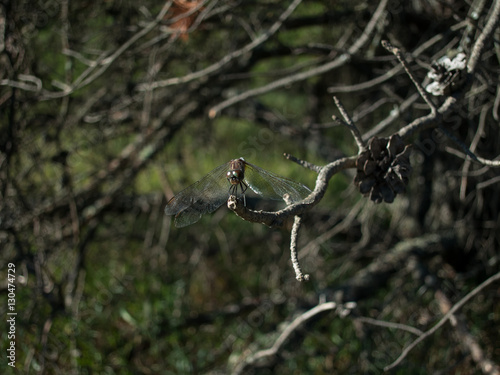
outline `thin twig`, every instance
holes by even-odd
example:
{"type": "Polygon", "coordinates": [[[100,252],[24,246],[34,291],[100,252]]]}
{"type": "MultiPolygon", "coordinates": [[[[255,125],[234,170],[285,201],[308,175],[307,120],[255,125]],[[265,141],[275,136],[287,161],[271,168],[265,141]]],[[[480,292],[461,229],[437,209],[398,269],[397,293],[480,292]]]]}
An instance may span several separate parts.
{"type": "Polygon", "coordinates": [[[493,106],[492,113],[493,117],[497,122],[500,121],[500,115],[499,111],[500,105],[500,84],[497,84],[497,90],[493,106]]]}
{"type": "Polygon", "coordinates": [[[246,91],[238,95],[233,96],[211,108],[209,112],[209,117],[213,118],[224,109],[239,102],[243,101],[251,97],[257,96],[297,82],[302,81],[311,77],[323,74],[331,70],[342,66],[350,60],[351,56],[358,52],[368,41],[371,35],[384,13],[388,0],[381,0],[369,23],[367,25],[359,39],[349,48],[347,52],[341,55],[334,60],[318,67],[310,70],[276,80],[266,85],[246,91]]]}
{"type": "Polygon", "coordinates": [[[11,79],[5,79],[0,81],[0,86],[8,86],[16,88],[27,91],[37,92],[41,91],[42,87],[42,81],[38,77],[31,75],[19,74],[18,77],[19,81],[9,80],[11,79]]]}
{"type": "Polygon", "coordinates": [[[362,139],[367,140],[380,133],[384,130],[393,122],[397,119],[412,106],[419,97],[418,93],[415,93],[412,95],[397,106],[392,110],[385,119],[381,121],[371,129],[365,132],[362,139]]]}
{"type": "Polygon", "coordinates": [[[261,360],[269,360],[276,356],[293,333],[310,319],[323,312],[336,309],[338,305],[334,302],[327,302],[316,306],[298,317],[291,323],[289,324],[270,348],[265,350],[258,351],[246,360],[232,372],[235,374],[241,374],[248,367],[261,360]]]}
{"type": "Polygon", "coordinates": [[[465,144],[449,131],[445,128],[441,126],[438,129],[448,138],[451,140],[462,149],[467,156],[476,161],[478,161],[477,157],[465,144]]]}
{"type": "Polygon", "coordinates": [[[319,173],[322,167],[318,166],[306,161],[299,159],[292,155],[287,153],[284,153],[284,157],[287,159],[292,161],[302,166],[303,167],[313,171],[317,173],[319,173]]]}
{"type": "Polygon", "coordinates": [[[92,65],[87,69],[73,82],[71,86],[67,86],[62,92],[46,92],[40,100],[45,100],[64,97],[89,84],[104,73],[120,56],[138,40],[147,34],[162,21],[165,15],[169,9],[173,1],[169,0],[165,2],[165,3],[155,19],[134,35],[123,44],[109,57],[102,57],[98,63],[92,65]]]}
{"type": "MultiPolygon", "coordinates": [[[[470,145],[466,150],[473,154],[476,161],[477,159],[473,153],[474,153],[480,140],[483,135],[486,120],[486,116],[489,110],[490,106],[489,104],[485,104],[482,108],[480,113],[479,120],[479,125],[477,129],[470,145]]],[[[460,186],[460,192],[459,196],[461,201],[464,202],[466,197],[467,185],[468,181],[467,172],[469,171],[471,164],[471,160],[465,158],[462,168],[462,175],[460,186]]]]}
{"type": "Polygon", "coordinates": [[[351,227],[354,221],[364,206],[366,200],[360,200],[349,210],[349,214],[327,231],[322,233],[310,241],[301,251],[301,255],[304,256],[310,255],[313,251],[317,251],[318,247],[333,237],[351,227]]]}
{"type": "MultiPolygon", "coordinates": [[[[472,358],[482,370],[484,374],[491,375],[500,375],[500,370],[499,366],[486,356],[475,337],[473,335],[468,329],[465,320],[460,316],[454,315],[450,320],[451,324],[455,327],[455,331],[462,347],[469,352],[472,358]]],[[[440,309],[443,314],[448,312],[452,306],[451,302],[442,290],[438,289],[435,294],[440,309]]]]}
{"type": "Polygon", "coordinates": [[[453,108],[457,101],[457,99],[449,95],[435,114],[431,113],[422,117],[416,119],[398,131],[398,133],[404,141],[409,138],[417,131],[423,131],[423,130],[435,127],[438,120],[445,114],[449,112],[453,108]]]}
{"type": "Polygon", "coordinates": [[[189,82],[212,74],[220,70],[230,62],[249,52],[266,41],[279,30],[283,23],[293,12],[302,0],[294,0],[287,9],[271,27],[267,31],[247,45],[225,56],[217,62],[203,69],[184,76],[171,78],[156,82],[143,84],[138,87],[140,91],[160,88],[189,82]]]}
{"type": "Polygon", "coordinates": [[[350,85],[344,85],[344,84],[337,86],[329,87],[327,90],[328,93],[349,93],[363,91],[370,89],[387,81],[394,78],[399,72],[403,69],[401,65],[397,65],[392,68],[380,76],[375,77],[374,79],[368,80],[363,82],[350,85]]]}
{"type": "Polygon", "coordinates": [[[440,328],[464,305],[473,297],[477,295],[478,293],[491,284],[499,280],[500,280],[500,272],[495,274],[486,280],[470,292],[450,309],[437,324],[423,334],[409,345],[393,363],[385,367],[383,371],[388,371],[399,365],[402,361],[409,353],[412,350],[421,342],[436,332],[440,328]]]}
{"type": "Polygon", "coordinates": [[[297,252],[297,244],[298,232],[300,228],[301,222],[301,217],[297,215],[294,219],[294,222],[291,233],[291,243],[290,247],[292,264],[296,275],[296,279],[301,282],[309,280],[309,274],[303,274],[300,266],[298,261],[297,252]]]}
{"type": "MultiPolygon", "coordinates": [[[[350,85],[331,86],[327,90],[328,93],[349,93],[368,90],[387,81],[395,78],[404,67],[401,65],[397,65],[392,68],[380,76],[378,76],[370,80],[350,85]]],[[[438,34],[426,41],[417,48],[411,52],[411,56],[415,58],[419,56],[428,49],[440,41],[448,34],[456,31],[464,27],[468,24],[465,20],[455,25],[450,27],[450,29],[443,33],[438,34]]],[[[441,57],[445,52],[441,51],[436,54],[441,57]]],[[[445,48],[444,51],[446,51],[450,48],[445,48]]]]}
{"type": "Polygon", "coordinates": [[[475,69],[485,45],[486,40],[489,39],[493,32],[496,31],[496,27],[499,21],[500,15],[500,0],[495,0],[491,13],[485,26],[480,35],[475,42],[469,60],[467,64],[467,70],[470,75],[475,71],[475,69]]]}
{"type": "MultiPolygon", "coordinates": [[[[351,132],[358,146],[359,152],[360,154],[368,148],[360,132],[340,101],[335,95],[333,98],[336,105],[343,117],[345,122],[342,122],[351,132]]],[[[332,119],[339,121],[339,120],[336,116],[332,116],[332,119]]]]}
{"type": "MultiPolygon", "coordinates": [[[[486,159],[476,155],[473,158],[474,160],[483,165],[493,167],[500,167],[500,160],[496,160],[486,159]]],[[[459,158],[466,159],[466,157],[471,155],[468,153],[462,153],[459,151],[450,147],[446,147],[445,150],[452,155],[459,157],[459,158]]]]}
{"type": "Polygon", "coordinates": [[[436,106],[434,104],[430,98],[428,94],[422,86],[416,79],[413,75],[400,48],[395,47],[391,45],[387,40],[382,41],[382,46],[397,57],[401,64],[412,81],[417,89],[419,93],[431,109],[431,114],[436,114],[437,110],[436,106]]]}
{"type": "Polygon", "coordinates": [[[385,321],[380,320],[367,317],[357,317],[359,318],[355,318],[355,320],[374,325],[388,328],[392,328],[406,331],[418,336],[422,335],[423,331],[411,326],[403,324],[385,321]]]}

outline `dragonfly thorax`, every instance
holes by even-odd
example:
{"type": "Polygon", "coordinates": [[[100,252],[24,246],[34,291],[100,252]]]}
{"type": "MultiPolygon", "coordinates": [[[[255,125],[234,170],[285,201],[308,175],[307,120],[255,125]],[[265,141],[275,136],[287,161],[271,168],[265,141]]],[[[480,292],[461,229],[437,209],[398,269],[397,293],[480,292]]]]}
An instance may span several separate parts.
{"type": "Polygon", "coordinates": [[[244,179],[245,163],[244,158],[239,158],[241,159],[235,159],[230,161],[229,166],[229,170],[226,175],[227,178],[229,182],[233,185],[240,185],[244,179]]]}

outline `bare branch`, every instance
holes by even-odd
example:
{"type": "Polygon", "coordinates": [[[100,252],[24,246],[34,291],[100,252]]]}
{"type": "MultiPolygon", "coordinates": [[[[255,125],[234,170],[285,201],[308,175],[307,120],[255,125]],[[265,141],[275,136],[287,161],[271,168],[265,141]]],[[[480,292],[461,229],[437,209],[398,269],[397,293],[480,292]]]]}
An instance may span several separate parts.
{"type": "Polygon", "coordinates": [[[302,256],[306,256],[316,250],[324,243],[336,235],[346,230],[353,225],[353,222],[357,217],[366,201],[367,200],[360,200],[355,206],[350,209],[348,214],[337,224],[332,227],[327,231],[321,234],[312,240],[302,249],[301,254],[302,256]]]}
{"type": "Polygon", "coordinates": [[[45,92],[41,100],[47,100],[66,96],[72,93],[76,90],[89,84],[104,73],[118,58],[138,40],[147,34],[162,21],[164,17],[171,5],[173,1],[167,0],[155,19],[149,23],[141,30],[135,34],[115,51],[111,56],[107,57],[102,56],[98,63],[90,65],[70,86],[65,85],[65,89],[61,92],[45,92]]]}
{"type": "MultiPolygon", "coordinates": [[[[489,111],[490,105],[485,105],[482,109],[480,115],[479,121],[479,125],[470,146],[466,151],[471,151],[469,152],[473,154],[481,137],[482,137],[485,125],[485,119],[486,115],[489,111]]],[[[460,199],[464,202],[467,188],[467,173],[471,165],[471,161],[466,159],[463,164],[462,171],[463,176],[462,177],[460,187],[460,199]]],[[[478,160],[477,159],[474,154],[474,159],[478,160]]]]}
{"type": "Polygon", "coordinates": [[[403,68],[401,65],[397,65],[383,74],[373,79],[356,84],[350,85],[341,85],[333,87],[329,87],[328,90],[329,93],[349,93],[367,90],[383,83],[389,80],[394,78],[403,68]]]}
{"type": "Polygon", "coordinates": [[[438,323],[431,328],[410,344],[394,362],[388,366],[384,367],[384,371],[388,371],[394,368],[399,365],[408,354],[412,350],[421,342],[436,332],[440,328],[449,320],[452,318],[455,313],[461,308],[472,298],[481,292],[485,288],[496,281],[500,280],[500,272],[495,274],[486,280],[470,292],[457,303],[440,319],[438,323]]]}
{"type": "Polygon", "coordinates": [[[291,259],[294,270],[296,275],[296,279],[299,281],[309,281],[309,274],[303,274],[298,260],[297,253],[297,244],[298,232],[300,228],[301,222],[301,217],[297,215],[294,219],[294,222],[291,233],[291,243],[290,247],[291,253],[291,259]]]}
{"type": "MultiPolygon", "coordinates": [[[[496,121],[500,121],[500,115],[499,111],[500,105],[500,84],[497,84],[497,90],[493,107],[492,113],[493,117],[496,121]]],[[[500,31],[499,34],[500,36],[500,31]]]]}
{"type": "Polygon", "coordinates": [[[485,43],[491,36],[496,29],[500,16],[500,0],[495,0],[492,9],[491,13],[485,26],[483,30],[480,35],[475,42],[469,60],[467,64],[467,70],[469,74],[474,73],[478,62],[484,48],[485,43]]]}
{"type": "MultiPolygon", "coordinates": [[[[458,341],[465,350],[469,352],[472,358],[480,367],[484,374],[491,375],[500,375],[500,367],[487,357],[476,339],[469,330],[463,318],[457,315],[452,315],[450,318],[450,323],[455,327],[455,331],[458,337],[458,341]]],[[[442,291],[438,289],[435,294],[439,306],[442,313],[445,314],[449,312],[452,307],[452,303],[442,291]]]]}
{"type": "Polygon", "coordinates": [[[436,125],[443,115],[451,111],[457,99],[452,96],[448,96],[436,113],[431,113],[425,116],[416,119],[401,129],[400,129],[398,133],[404,140],[409,138],[417,131],[423,131],[423,130],[435,127],[436,125]]]}
{"type": "Polygon", "coordinates": [[[320,172],[322,167],[315,165],[311,163],[297,158],[290,154],[286,153],[284,153],[285,158],[294,162],[302,166],[303,167],[311,170],[318,173],[320,172]]]}
{"type": "Polygon", "coordinates": [[[404,68],[407,74],[410,78],[414,84],[418,91],[420,95],[425,101],[428,105],[431,110],[431,114],[435,114],[437,111],[436,107],[430,98],[428,94],[422,86],[416,79],[413,75],[400,48],[398,48],[393,46],[386,40],[382,41],[382,46],[395,55],[398,59],[404,68]]]}
{"type": "MultiPolygon", "coordinates": [[[[495,167],[500,167],[500,160],[496,160],[486,159],[479,156],[473,154],[471,155],[470,151],[465,151],[465,153],[462,153],[457,150],[450,147],[446,147],[446,151],[453,155],[465,160],[468,157],[470,157],[475,161],[486,166],[495,167]]],[[[456,144],[463,144],[460,142],[456,144]]]]}
{"type": "Polygon", "coordinates": [[[478,161],[478,159],[476,155],[460,140],[454,135],[447,130],[447,129],[442,126],[438,126],[439,130],[462,149],[465,153],[468,156],[472,159],[476,161],[478,161]]]}
{"type": "Polygon", "coordinates": [[[19,81],[12,80],[6,79],[0,81],[0,86],[8,86],[16,88],[27,91],[40,92],[42,88],[42,82],[37,76],[23,74],[19,74],[18,77],[19,81]]]}
{"type": "MultiPolygon", "coordinates": [[[[334,96],[333,98],[336,105],[343,117],[345,122],[341,121],[351,132],[357,144],[359,149],[358,153],[361,153],[367,149],[367,145],[358,129],[355,124],[346,111],[341,102],[338,98],[334,96]]],[[[340,121],[336,116],[332,116],[332,119],[335,120],[340,121]]]]}
{"type": "Polygon", "coordinates": [[[370,324],[383,327],[396,329],[406,331],[418,336],[422,335],[423,333],[424,332],[414,327],[408,325],[396,323],[385,321],[380,320],[367,317],[358,317],[354,319],[354,320],[369,324],[370,324]]]}
{"type": "Polygon", "coordinates": [[[483,158],[474,154],[475,151],[484,131],[487,114],[490,108],[490,104],[486,104],[481,111],[479,119],[479,125],[476,131],[470,147],[467,147],[463,142],[458,139],[446,129],[442,127],[439,128],[443,133],[462,149],[465,154],[459,152],[448,147],[446,149],[449,153],[459,157],[465,160],[462,170],[462,178],[460,198],[464,201],[465,197],[467,176],[471,161],[466,158],[469,157],[474,161],[481,164],[492,167],[500,167],[500,160],[491,160],[483,158]]]}
{"type": "Polygon", "coordinates": [[[385,119],[381,121],[375,126],[363,135],[363,140],[367,140],[380,133],[384,130],[393,122],[397,119],[401,117],[401,115],[405,112],[416,102],[419,97],[418,93],[414,93],[414,94],[393,109],[385,119]]]}
{"type": "Polygon", "coordinates": [[[314,317],[326,311],[337,309],[337,304],[334,302],[325,302],[309,310],[298,317],[288,325],[271,347],[271,348],[259,351],[248,358],[234,370],[233,374],[241,374],[247,368],[261,361],[272,361],[283,347],[292,334],[308,321],[314,317]]]}
{"type": "Polygon", "coordinates": [[[147,83],[139,86],[138,88],[140,91],[149,90],[185,83],[210,75],[220,70],[227,64],[254,49],[266,41],[279,30],[283,23],[293,12],[302,1],[303,0],[294,0],[290,5],[285,12],[282,13],[277,21],[263,34],[242,48],[231,53],[225,56],[219,61],[199,71],[180,77],[171,78],[164,80],[151,83],[147,83]]]}
{"type": "Polygon", "coordinates": [[[263,86],[250,90],[226,100],[211,108],[209,112],[209,117],[213,118],[224,109],[228,107],[251,97],[257,96],[277,89],[309,78],[318,75],[322,74],[344,65],[350,60],[351,56],[357,53],[369,39],[376,26],[383,16],[388,0],[381,0],[369,23],[368,23],[361,36],[348,50],[347,52],[341,55],[334,60],[316,68],[280,79],[263,86]]]}

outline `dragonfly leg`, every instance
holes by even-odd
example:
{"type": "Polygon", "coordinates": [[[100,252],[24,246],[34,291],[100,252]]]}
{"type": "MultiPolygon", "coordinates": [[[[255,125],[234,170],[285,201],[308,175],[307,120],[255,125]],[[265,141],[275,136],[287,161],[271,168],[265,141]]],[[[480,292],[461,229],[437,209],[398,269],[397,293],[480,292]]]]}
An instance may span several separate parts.
{"type": "Polygon", "coordinates": [[[232,195],[237,196],[237,189],[238,185],[231,185],[229,189],[229,195],[232,195]]]}
{"type": "Polygon", "coordinates": [[[248,186],[244,181],[240,181],[239,185],[242,191],[241,193],[244,194],[248,188],[248,186]]]}
{"type": "Polygon", "coordinates": [[[239,181],[239,183],[235,184],[230,186],[229,191],[229,195],[233,195],[237,197],[238,199],[237,192],[238,188],[242,189],[241,190],[241,194],[239,195],[243,197],[244,204],[246,207],[246,202],[245,193],[248,188],[248,185],[243,181],[239,181]]]}
{"type": "Polygon", "coordinates": [[[245,193],[248,188],[248,186],[244,181],[240,181],[239,185],[241,189],[241,194],[243,197],[244,205],[246,208],[246,198],[245,193]]]}

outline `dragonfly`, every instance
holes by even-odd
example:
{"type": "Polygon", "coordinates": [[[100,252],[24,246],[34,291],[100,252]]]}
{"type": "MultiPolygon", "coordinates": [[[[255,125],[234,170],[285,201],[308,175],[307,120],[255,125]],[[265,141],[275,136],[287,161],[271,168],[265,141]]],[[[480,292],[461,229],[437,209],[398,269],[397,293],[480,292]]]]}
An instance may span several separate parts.
{"type": "Polygon", "coordinates": [[[311,190],[302,184],[280,176],[247,162],[242,157],[234,159],[215,168],[200,180],[181,191],[168,201],[165,210],[165,215],[175,215],[175,226],[179,228],[198,222],[203,214],[210,213],[219,208],[231,195],[243,197],[248,188],[264,198],[278,200],[284,200],[284,195],[288,194],[289,198],[292,203],[300,201],[310,194],[311,190]]]}

